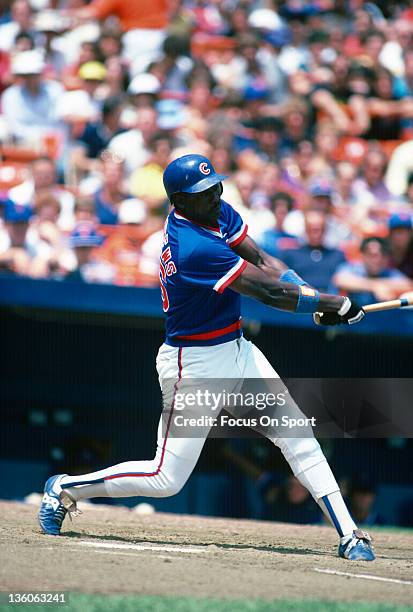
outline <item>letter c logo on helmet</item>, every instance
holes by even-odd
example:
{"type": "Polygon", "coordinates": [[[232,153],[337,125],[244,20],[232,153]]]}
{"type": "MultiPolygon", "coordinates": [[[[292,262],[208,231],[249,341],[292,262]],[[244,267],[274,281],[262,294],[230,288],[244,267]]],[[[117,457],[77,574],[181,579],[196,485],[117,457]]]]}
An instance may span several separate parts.
{"type": "Polygon", "coordinates": [[[212,169],[208,168],[208,164],[205,162],[201,162],[199,165],[199,169],[201,173],[205,175],[209,175],[211,171],[211,170],[212,169]]]}
{"type": "Polygon", "coordinates": [[[217,173],[208,158],[202,155],[196,154],[189,154],[178,158],[171,162],[164,171],[163,178],[164,187],[169,199],[176,193],[199,193],[206,190],[227,178],[226,176],[217,173]]]}

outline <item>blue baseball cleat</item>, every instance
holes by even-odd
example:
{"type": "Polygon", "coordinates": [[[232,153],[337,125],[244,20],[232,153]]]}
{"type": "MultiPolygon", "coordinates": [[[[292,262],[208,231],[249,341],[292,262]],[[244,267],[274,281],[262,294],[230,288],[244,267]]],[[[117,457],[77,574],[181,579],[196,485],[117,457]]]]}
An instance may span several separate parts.
{"type": "Polygon", "coordinates": [[[68,511],[70,519],[72,514],[75,516],[82,513],[76,508],[76,502],[66,491],[62,491],[59,485],[60,480],[65,474],[60,474],[51,477],[46,481],[43,498],[38,515],[38,520],[41,528],[44,534],[53,535],[60,535],[61,526],[68,511]]]}
{"type": "Polygon", "coordinates": [[[347,559],[351,561],[372,561],[376,558],[372,548],[371,539],[369,534],[359,529],[353,531],[352,535],[341,538],[338,550],[339,557],[347,559]]]}

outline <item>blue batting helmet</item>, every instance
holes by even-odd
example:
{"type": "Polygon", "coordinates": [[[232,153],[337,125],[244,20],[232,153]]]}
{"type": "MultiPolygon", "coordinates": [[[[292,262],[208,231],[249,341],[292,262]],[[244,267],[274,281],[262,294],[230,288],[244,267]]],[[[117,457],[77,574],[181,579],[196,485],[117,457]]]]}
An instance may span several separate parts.
{"type": "Polygon", "coordinates": [[[198,193],[204,191],[226,179],[228,176],[217,174],[209,159],[201,155],[195,154],[189,154],[178,158],[169,164],[165,170],[163,176],[164,188],[170,200],[173,194],[182,192],[187,193],[198,193]]]}

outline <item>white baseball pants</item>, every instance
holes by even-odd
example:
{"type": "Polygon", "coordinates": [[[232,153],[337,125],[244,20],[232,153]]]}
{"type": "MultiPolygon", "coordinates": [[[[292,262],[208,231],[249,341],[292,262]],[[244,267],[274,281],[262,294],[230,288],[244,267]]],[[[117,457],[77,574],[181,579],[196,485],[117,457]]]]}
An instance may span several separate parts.
{"type": "MultiPolygon", "coordinates": [[[[161,418],[158,430],[157,450],[154,459],[147,461],[128,461],[87,475],[65,477],[61,483],[77,499],[100,496],[119,497],[141,496],[164,497],[178,493],[185,484],[197,462],[209,430],[204,428],[205,438],[186,438],[169,436],[161,418]]],[[[159,350],[156,362],[160,385],[164,396],[164,406],[174,402],[170,380],[195,379],[234,379],[234,386],[238,380],[250,378],[274,379],[279,377],[261,351],[251,341],[241,338],[220,345],[212,346],[175,348],[165,344],[159,350]]],[[[277,438],[275,430],[265,435],[281,449],[294,474],[316,500],[340,490],[318,442],[309,427],[304,438],[277,438]]],[[[306,418],[292,400],[288,405],[289,416],[296,418],[306,418]]]]}

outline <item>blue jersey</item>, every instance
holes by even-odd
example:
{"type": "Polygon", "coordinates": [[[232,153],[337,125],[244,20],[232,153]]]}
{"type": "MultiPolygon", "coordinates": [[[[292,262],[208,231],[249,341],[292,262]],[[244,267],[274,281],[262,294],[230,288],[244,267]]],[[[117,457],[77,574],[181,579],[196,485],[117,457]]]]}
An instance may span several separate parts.
{"type": "Polygon", "coordinates": [[[221,211],[219,219],[219,227],[209,227],[197,224],[179,214],[173,209],[166,220],[160,262],[160,275],[163,309],[166,314],[166,344],[176,347],[214,345],[229,341],[241,336],[240,295],[228,287],[240,274],[248,264],[231,249],[244,239],[247,233],[247,227],[238,213],[227,203],[221,200],[221,211]]]}

